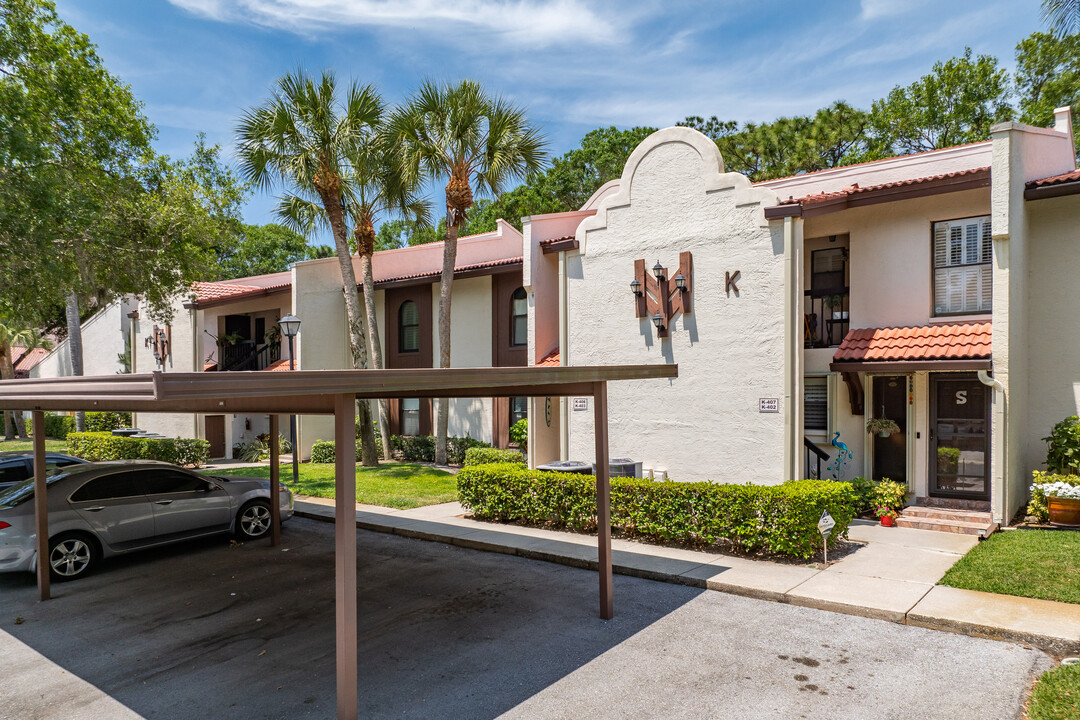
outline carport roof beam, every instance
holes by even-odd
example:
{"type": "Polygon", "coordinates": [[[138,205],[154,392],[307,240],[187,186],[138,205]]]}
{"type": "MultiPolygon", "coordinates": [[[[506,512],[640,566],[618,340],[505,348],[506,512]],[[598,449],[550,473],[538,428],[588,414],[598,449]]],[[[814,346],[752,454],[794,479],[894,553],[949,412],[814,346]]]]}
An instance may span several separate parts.
{"type": "Polygon", "coordinates": [[[334,414],[334,396],[346,393],[361,399],[410,398],[577,396],[592,395],[595,382],[672,378],[678,376],[678,365],[556,367],[530,367],[295,371],[286,373],[246,372],[162,373],[0,381],[0,410],[198,412],[334,414]]]}

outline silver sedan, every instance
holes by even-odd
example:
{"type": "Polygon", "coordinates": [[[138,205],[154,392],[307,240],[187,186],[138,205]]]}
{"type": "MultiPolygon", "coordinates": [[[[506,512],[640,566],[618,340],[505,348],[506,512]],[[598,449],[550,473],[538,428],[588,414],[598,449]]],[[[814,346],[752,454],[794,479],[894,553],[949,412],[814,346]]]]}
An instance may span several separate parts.
{"type": "MultiPolygon", "coordinates": [[[[220,533],[234,533],[244,540],[265,537],[271,530],[270,482],[262,479],[203,475],[166,463],[151,461],[115,461],[72,465],[47,477],[50,544],[49,563],[54,580],[71,580],[89,573],[101,559],[187,539],[220,533]]],[[[0,572],[35,571],[37,561],[33,478],[0,492],[0,572]]],[[[293,515],[293,495],[280,485],[280,516],[283,521],[293,515]]]]}

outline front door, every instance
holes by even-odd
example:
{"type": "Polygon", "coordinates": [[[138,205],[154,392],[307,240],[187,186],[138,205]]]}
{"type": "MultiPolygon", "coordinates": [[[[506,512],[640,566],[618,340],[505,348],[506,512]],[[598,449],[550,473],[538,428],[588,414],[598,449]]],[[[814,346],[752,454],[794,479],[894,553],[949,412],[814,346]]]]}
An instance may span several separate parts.
{"type": "Polygon", "coordinates": [[[225,424],[225,415],[211,415],[205,417],[205,436],[210,445],[209,452],[209,457],[214,459],[226,457],[225,424]]]}
{"type": "Polygon", "coordinates": [[[957,375],[931,375],[930,496],[989,500],[989,413],[988,390],[975,376],[957,375]]]}
{"type": "Polygon", "coordinates": [[[872,381],[872,398],[870,410],[872,417],[892,419],[901,430],[884,438],[876,434],[872,436],[873,479],[877,481],[888,479],[902,483],[907,483],[907,434],[908,376],[898,375],[896,376],[873,376],[872,381]]]}

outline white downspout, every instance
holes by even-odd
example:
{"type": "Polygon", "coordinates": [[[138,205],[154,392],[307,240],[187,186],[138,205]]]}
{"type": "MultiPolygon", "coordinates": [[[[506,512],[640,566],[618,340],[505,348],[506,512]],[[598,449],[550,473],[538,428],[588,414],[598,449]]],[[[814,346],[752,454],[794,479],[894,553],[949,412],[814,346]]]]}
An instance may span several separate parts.
{"type": "Polygon", "coordinates": [[[794,388],[794,373],[796,365],[793,347],[795,339],[793,333],[795,304],[793,274],[794,228],[793,217],[784,217],[784,275],[785,279],[784,326],[784,396],[783,401],[784,431],[784,448],[783,465],[785,477],[781,480],[796,479],[794,469],[793,456],[795,425],[792,409],[792,403],[794,388]]]}
{"type": "MultiPolygon", "coordinates": [[[[558,297],[559,347],[560,367],[568,366],[569,353],[568,340],[568,306],[566,260],[566,250],[561,250],[558,254],[558,297]]],[[[559,399],[560,423],[560,460],[565,461],[569,459],[569,402],[567,397],[561,395],[559,399]]]]}
{"type": "Polygon", "coordinates": [[[1006,474],[1009,436],[1008,431],[1007,397],[1004,385],[998,380],[990,377],[986,370],[979,370],[977,374],[981,383],[996,390],[999,394],[994,401],[995,426],[1001,428],[1000,436],[1001,440],[994,443],[993,484],[1001,488],[1003,513],[999,521],[1001,527],[1006,527],[1010,518],[1005,516],[1009,511],[1009,490],[1006,474]]]}
{"type": "MultiPolygon", "coordinates": [[[[201,340],[198,330],[199,325],[198,318],[199,310],[192,308],[189,310],[190,318],[190,326],[192,342],[191,352],[192,356],[192,372],[201,372],[204,365],[200,362],[201,348],[201,340]]],[[[201,429],[200,415],[193,413],[193,438],[206,439],[201,429]]]]}

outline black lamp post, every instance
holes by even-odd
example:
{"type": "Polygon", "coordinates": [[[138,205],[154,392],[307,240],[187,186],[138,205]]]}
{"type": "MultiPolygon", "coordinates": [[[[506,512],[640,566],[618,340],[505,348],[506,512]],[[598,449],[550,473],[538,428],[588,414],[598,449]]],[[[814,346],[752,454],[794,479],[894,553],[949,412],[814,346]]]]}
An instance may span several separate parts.
{"type": "MultiPolygon", "coordinates": [[[[287,315],[279,320],[279,325],[284,336],[288,339],[289,353],[289,371],[295,370],[294,357],[294,340],[299,331],[301,322],[299,318],[291,315],[287,315]]],[[[293,479],[294,487],[298,484],[298,459],[296,415],[292,414],[290,418],[290,441],[292,448],[293,479]]]]}

